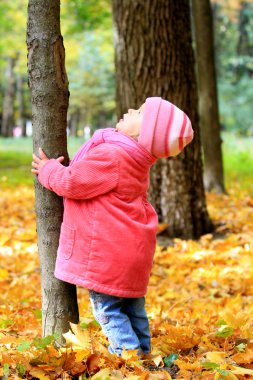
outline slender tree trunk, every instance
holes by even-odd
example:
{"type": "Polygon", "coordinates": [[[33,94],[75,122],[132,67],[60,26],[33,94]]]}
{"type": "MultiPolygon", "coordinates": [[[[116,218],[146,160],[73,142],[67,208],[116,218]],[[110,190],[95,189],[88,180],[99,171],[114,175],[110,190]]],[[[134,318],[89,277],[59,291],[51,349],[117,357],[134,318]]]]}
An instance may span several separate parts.
{"type": "Polygon", "coordinates": [[[18,73],[17,80],[17,90],[18,110],[18,114],[19,114],[18,118],[17,125],[21,127],[22,131],[22,136],[25,137],[26,137],[26,121],[25,116],[24,97],[24,90],[23,86],[24,82],[22,76],[19,74],[18,73]]]}
{"type": "Polygon", "coordinates": [[[76,137],[78,132],[78,128],[79,126],[81,113],[80,112],[80,108],[76,108],[75,112],[71,115],[70,126],[70,135],[76,137]]]}
{"type": "Polygon", "coordinates": [[[12,57],[10,57],[8,61],[8,65],[6,75],[6,88],[4,97],[3,101],[2,124],[2,136],[7,137],[13,136],[12,135],[12,131],[14,120],[14,108],[15,86],[15,82],[14,69],[16,61],[16,59],[12,57]]]}
{"type": "Polygon", "coordinates": [[[221,143],[218,102],[215,65],[212,13],[210,0],[192,0],[196,47],[196,54],[198,78],[199,104],[200,127],[202,138],[204,157],[204,179],[205,189],[209,191],[213,190],[219,193],[225,192],[224,182],[221,143]]]}
{"type": "Polygon", "coordinates": [[[98,119],[98,124],[99,128],[105,128],[107,127],[106,112],[102,110],[99,112],[98,119]]]}
{"type": "MultiPolygon", "coordinates": [[[[28,9],[27,41],[28,49],[28,65],[29,85],[31,93],[33,129],[33,138],[34,152],[38,154],[38,148],[41,147],[50,158],[64,155],[66,164],[68,164],[68,159],[66,135],[68,101],[69,96],[67,76],[65,70],[65,54],[62,37],[60,31],[60,0],[29,0],[28,9]]],[[[35,187],[38,245],[41,269],[42,295],[43,335],[50,335],[56,332],[62,334],[69,329],[69,321],[78,323],[78,312],[76,292],[76,286],[55,279],[54,274],[55,262],[63,213],[63,199],[42,187],[35,177],[35,187]]]]}
{"type": "Polygon", "coordinates": [[[160,206],[163,220],[169,224],[167,232],[170,236],[180,236],[186,238],[197,237],[212,230],[212,224],[207,213],[203,183],[201,153],[197,111],[197,92],[194,68],[194,61],[191,43],[190,9],[188,0],[175,1],[171,0],[113,0],[113,13],[115,29],[115,48],[117,113],[119,118],[130,107],[139,107],[148,96],[160,96],[173,102],[188,114],[192,122],[195,132],[194,141],[178,157],[161,160],[157,170],[161,170],[160,174],[161,182],[156,185],[160,187],[160,206]]]}

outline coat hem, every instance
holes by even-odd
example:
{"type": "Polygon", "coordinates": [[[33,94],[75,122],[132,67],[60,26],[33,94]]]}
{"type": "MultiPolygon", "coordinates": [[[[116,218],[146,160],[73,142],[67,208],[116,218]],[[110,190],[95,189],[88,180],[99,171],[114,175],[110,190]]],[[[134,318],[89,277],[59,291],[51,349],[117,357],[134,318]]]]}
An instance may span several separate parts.
{"type": "Polygon", "coordinates": [[[92,290],[102,293],[119,297],[130,298],[137,298],[144,297],[146,294],[147,289],[146,289],[142,291],[134,291],[130,290],[118,289],[99,284],[92,281],[85,280],[79,277],[75,276],[69,276],[69,274],[65,275],[63,273],[59,274],[56,270],[54,274],[57,279],[76,285],[92,290]]]}

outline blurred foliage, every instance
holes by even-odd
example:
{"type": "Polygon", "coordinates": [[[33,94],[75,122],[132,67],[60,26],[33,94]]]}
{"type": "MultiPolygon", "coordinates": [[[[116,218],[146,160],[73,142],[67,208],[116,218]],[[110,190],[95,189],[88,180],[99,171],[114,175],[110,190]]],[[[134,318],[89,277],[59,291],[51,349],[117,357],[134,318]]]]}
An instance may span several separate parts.
{"type": "Polygon", "coordinates": [[[26,70],[26,11],[28,0],[17,0],[13,1],[5,0],[1,0],[0,5],[0,33],[1,37],[0,42],[0,68],[2,69],[7,58],[12,57],[19,58],[20,70],[26,70]]]}
{"type": "Polygon", "coordinates": [[[61,19],[64,24],[69,19],[69,15],[71,15],[71,20],[66,31],[67,34],[73,35],[73,34],[89,30],[94,30],[102,27],[104,29],[110,29],[112,24],[111,17],[111,4],[110,0],[61,0],[61,6],[62,12],[61,19]]]}
{"type": "Polygon", "coordinates": [[[234,131],[238,134],[246,136],[253,136],[253,120],[252,115],[253,93],[252,89],[253,81],[246,76],[242,76],[239,80],[234,83],[232,79],[230,80],[221,80],[218,82],[220,98],[220,121],[223,128],[230,131],[234,131]]]}
{"type": "MultiPolygon", "coordinates": [[[[69,118],[77,112],[79,113],[79,126],[82,127],[87,124],[97,127],[104,125],[111,125],[115,109],[114,90],[114,66],[111,7],[110,0],[88,0],[84,2],[79,0],[61,0],[61,28],[64,40],[66,55],[66,64],[69,81],[70,95],[69,118]]],[[[0,39],[0,120],[1,116],[4,93],[7,86],[6,79],[6,73],[9,57],[15,57],[15,76],[21,75],[24,79],[24,99],[26,106],[26,118],[31,119],[31,112],[28,87],[27,86],[27,70],[26,25],[28,0],[16,0],[12,2],[1,0],[0,5],[0,34],[5,37],[0,39]]],[[[16,96],[14,108],[14,120],[18,120],[18,103],[16,96]]]]}
{"type": "Polygon", "coordinates": [[[84,116],[84,123],[91,124],[97,127],[101,126],[102,119],[111,119],[115,108],[114,95],[114,77],[113,54],[113,43],[109,43],[111,35],[107,32],[88,31],[81,34],[80,39],[81,42],[76,60],[74,64],[74,69],[68,70],[69,83],[71,96],[70,97],[70,111],[74,112],[77,109],[81,110],[81,117],[84,116]]]}
{"type": "Polygon", "coordinates": [[[253,85],[253,5],[252,1],[237,2],[228,1],[222,2],[214,2],[213,7],[215,39],[215,45],[218,87],[219,91],[220,118],[223,129],[236,132],[243,135],[253,135],[252,109],[253,93],[252,89],[253,85]]]}
{"type": "MultiPolygon", "coordinates": [[[[225,176],[226,188],[232,188],[236,186],[240,186],[241,190],[246,191],[253,196],[252,168],[253,166],[253,152],[251,148],[253,143],[253,137],[236,136],[234,133],[224,132],[222,134],[223,145],[222,143],[225,176]]],[[[31,167],[32,147],[32,138],[6,138],[0,137],[0,188],[8,186],[14,187],[22,183],[33,184],[33,176],[29,175],[31,167]]],[[[84,137],[77,137],[68,136],[68,150],[71,159],[84,141],[84,137]]]]}
{"type": "Polygon", "coordinates": [[[73,115],[78,112],[82,127],[88,124],[95,128],[111,124],[114,113],[115,106],[114,93],[114,55],[113,48],[112,27],[111,4],[110,0],[89,0],[85,1],[79,0],[63,0],[61,3],[61,21],[62,31],[66,52],[66,63],[69,81],[70,95],[70,101],[69,114],[73,115]]]}
{"type": "MultiPolygon", "coordinates": [[[[61,0],[61,27],[66,53],[66,64],[69,81],[70,94],[69,121],[75,118],[75,123],[81,128],[88,124],[94,128],[112,125],[115,120],[113,31],[110,0],[61,0]]],[[[221,121],[223,129],[247,136],[253,134],[252,109],[253,85],[253,2],[237,0],[212,0],[214,20],[215,42],[215,47],[221,121]]],[[[29,94],[27,83],[26,21],[28,0],[0,0],[0,34],[5,37],[0,39],[0,120],[2,110],[3,98],[6,85],[6,70],[9,57],[16,57],[15,75],[21,75],[24,82],[24,97],[26,118],[31,119],[29,94]]],[[[18,102],[16,97],[14,118],[18,120],[18,102]]]]}

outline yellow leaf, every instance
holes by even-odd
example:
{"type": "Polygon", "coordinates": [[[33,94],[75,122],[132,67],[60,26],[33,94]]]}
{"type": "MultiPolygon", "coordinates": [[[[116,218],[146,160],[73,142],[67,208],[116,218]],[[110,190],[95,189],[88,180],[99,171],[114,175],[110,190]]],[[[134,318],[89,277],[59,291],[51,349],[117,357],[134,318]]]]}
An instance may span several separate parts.
{"type": "Polygon", "coordinates": [[[159,223],[158,226],[157,230],[157,234],[159,234],[166,230],[168,228],[168,224],[163,223],[159,223]]]}
{"type": "Polygon", "coordinates": [[[3,281],[7,279],[9,275],[9,272],[5,269],[0,268],[0,281],[3,281]]]}
{"type": "Polygon", "coordinates": [[[83,348],[86,349],[90,347],[90,335],[88,330],[81,330],[80,326],[72,323],[70,323],[71,328],[73,332],[73,334],[70,330],[62,336],[66,339],[66,343],[70,343],[78,347],[78,346],[83,348]]]}
{"type": "Polygon", "coordinates": [[[60,352],[63,353],[67,353],[69,354],[73,352],[76,354],[75,359],[78,363],[79,362],[87,358],[90,354],[90,349],[85,349],[79,346],[73,346],[72,344],[71,348],[69,347],[65,348],[65,347],[59,349],[60,352]]]}
{"type": "Polygon", "coordinates": [[[211,362],[219,364],[224,363],[225,358],[226,354],[223,352],[218,351],[215,351],[211,352],[207,352],[206,355],[206,360],[209,362],[211,362]]]}
{"type": "Polygon", "coordinates": [[[157,356],[152,359],[156,366],[159,367],[160,364],[164,365],[163,364],[163,360],[161,355],[159,355],[157,356]]]}
{"type": "Polygon", "coordinates": [[[108,368],[106,368],[101,370],[91,378],[94,380],[110,380],[110,369],[108,368]]]}
{"type": "Polygon", "coordinates": [[[149,374],[147,378],[147,380],[171,380],[171,378],[170,374],[166,371],[161,371],[163,372],[159,371],[161,372],[154,372],[149,374]]]}
{"type": "MultiPolygon", "coordinates": [[[[232,372],[228,372],[228,375],[226,377],[227,380],[238,380],[238,377],[233,374],[232,372]]],[[[220,378],[223,380],[224,378],[224,376],[220,378]]]]}
{"type": "Polygon", "coordinates": [[[133,360],[138,360],[139,358],[138,354],[138,350],[137,349],[135,350],[125,350],[125,348],[122,352],[121,358],[126,361],[133,360]]]}
{"type": "Polygon", "coordinates": [[[29,372],[32,376],[41,380],[50,380],[50,378],[42,369],[35,367],[37,368],[32,368],[29,372]]]}
{"type": "Polygon", "coordinates": [[[253,375],[253,370],[245,368],[235,366],[231,366],[231,369],[230,369],[233,374],[238,375],[253,375]]]}
{"type": "Polygon", "coordinates": [[[245,352],[239,353],[236,354],[232,356],[232,358],[235,362],[240,364],[251,363],[253,360],[253,351],[247,348],[245,352]]]}
{"type": "Polygon", "coordinates": [[[174,364],[179,365],[177,366],[181,369],[180,370],[200,371],[202,367],[199,362],[196,361],[193,363],[186,361],[188,362],[178,359],[174,361],[174,364]]]}

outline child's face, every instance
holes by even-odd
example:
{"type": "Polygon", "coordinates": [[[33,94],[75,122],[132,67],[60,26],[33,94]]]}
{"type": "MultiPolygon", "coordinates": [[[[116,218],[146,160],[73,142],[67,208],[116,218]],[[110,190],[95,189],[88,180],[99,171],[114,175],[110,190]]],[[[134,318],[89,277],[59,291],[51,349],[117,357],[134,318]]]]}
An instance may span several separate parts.
{"type": "Polygon", "coordinates": [[[123,115],[123,119],[120,119],[118,123],[116,124],[116,128],[118,131],[123,133],[133,138],[137,139],[140,133],[140,130],[143,118],[145,104],[143,104],[138,110],[130,109],[129,108],[128,113],[127,113],[123,115]]]}

